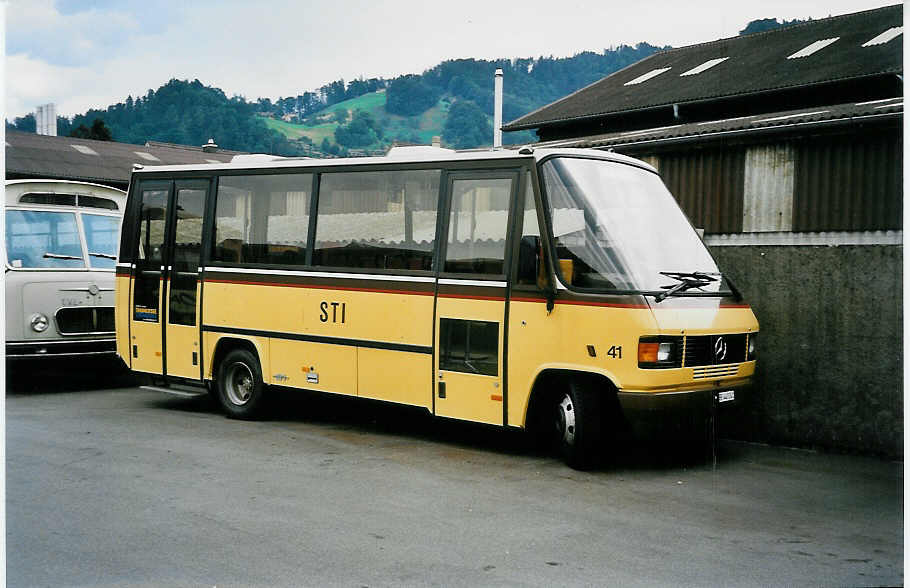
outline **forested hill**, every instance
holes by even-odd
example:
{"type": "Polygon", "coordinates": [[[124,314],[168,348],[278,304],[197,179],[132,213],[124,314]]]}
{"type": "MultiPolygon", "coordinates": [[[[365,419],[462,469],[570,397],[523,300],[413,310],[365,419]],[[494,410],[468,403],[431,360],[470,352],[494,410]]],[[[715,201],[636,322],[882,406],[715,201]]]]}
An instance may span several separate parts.
{"type": "MultiPolygon", "coordinates": [[[[446,61],[420,74],[403,75],[393,79],[337,80],[294,96],[249,101],[239,96],[228,97],[222,90],[194,81],[173,80],[139,98],[127,97],[123,102],[67,119],[58,116],[58,134],[105,139],[141,144],[151,140],[201,146],[211,138],[225,149],[286,155],[341,155],[380,152],[394,142],[425,144],[435,135],[441,135],[445,146],[467,149],[492,143],[493,76],[497,67],[504,70],[503,118],[505,123],[556,100],[665,48],[642,43],[635,46],[624,45],[599,52],[583,52],[567,58],[544,57],[495,60],[462,59],[446,61]]],[[[741,35],[799,22],[764,19],[749,23],[741,35]]],[[[36,124],[33,114],[6,123],[9,129],[34,132],[36,124]]],[[[525,143],[537,140],[530,131],[504,134],[504,143],[525,143]]]]}

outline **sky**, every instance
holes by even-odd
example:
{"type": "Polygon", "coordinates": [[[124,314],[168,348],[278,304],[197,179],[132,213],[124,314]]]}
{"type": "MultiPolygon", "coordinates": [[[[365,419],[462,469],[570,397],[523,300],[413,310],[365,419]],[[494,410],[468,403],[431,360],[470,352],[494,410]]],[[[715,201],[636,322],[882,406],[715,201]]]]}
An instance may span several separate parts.
{"type": "Polygon", "coordinates": [[[273,0],[9,0],[6,4],[4,84],[7,120],[33,112],[37,105],[54,102],[60,115],[70,116],[124,101],[128,95],[141,96],[174,78],[196,80],[250,100],[298,95],[335,80],[392,76],[421,72],[447,59],[468,58],[488,59],[570,55],[644,41],[657,46],[683,46],[736,35],[749,21],[760,18],[815,19],[896,4],[895,0],[763,0],[759,2],[652,0],[634,2],[611,0],[577,0],[502,2],[486,0],[431,1],[273,0]]]}

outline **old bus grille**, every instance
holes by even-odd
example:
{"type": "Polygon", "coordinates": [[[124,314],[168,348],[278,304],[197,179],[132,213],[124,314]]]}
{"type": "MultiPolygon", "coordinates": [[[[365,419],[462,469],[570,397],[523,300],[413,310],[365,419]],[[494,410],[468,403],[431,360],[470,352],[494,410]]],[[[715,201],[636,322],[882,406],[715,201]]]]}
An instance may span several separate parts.
{"type": "Polygon", "coordinates": [[[727,335],[687,336],[685,340],[684,361],[684,367],[708,366],[740,363],[746,361],[747,345],[747,334],[729,334],[727,335]],[[720,358],[716,352],[719,347],[718,338],[722,338],[727,350],[720,358]]]}
{"type": "Polygon", "coordinates": [[[718,377],[733,376],[737,374],[739,369],[739,364],[727,364],[729,365],[724,365],[700,367],[693,368],[693,379],[715,378],[718,377]]]}
{"type": "Polygon", "coordinates": [[[64,335],[75,335],[109,333],[114,333],[114,307],[76,307],[74,308],[62,308],[57,311],[55,317],[58,331],[64,335]]]}

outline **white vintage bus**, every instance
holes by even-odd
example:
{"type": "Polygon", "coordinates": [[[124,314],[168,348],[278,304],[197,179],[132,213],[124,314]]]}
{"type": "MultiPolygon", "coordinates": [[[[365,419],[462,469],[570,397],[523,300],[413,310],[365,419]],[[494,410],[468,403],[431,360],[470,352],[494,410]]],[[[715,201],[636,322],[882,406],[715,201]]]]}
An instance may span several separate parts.
{"type": "Polygon", "coordinates": [[[30,179],[6,181],[4,262],[6,356],[10,359],[110,354],[115,352],[114,329],[114,274],[121,221],[125,202],[125,192],[107,186],[63,180],[30,179]]]}

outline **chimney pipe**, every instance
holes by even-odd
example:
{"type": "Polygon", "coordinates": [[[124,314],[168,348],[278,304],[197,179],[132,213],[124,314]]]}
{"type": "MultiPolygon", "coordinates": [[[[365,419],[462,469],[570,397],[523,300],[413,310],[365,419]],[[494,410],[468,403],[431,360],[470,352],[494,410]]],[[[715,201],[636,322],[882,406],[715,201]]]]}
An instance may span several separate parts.
{"type": "Polygon", "coordinates": [[[206,144],[202,145],[202,151],[208,153],[217,152],[219,146],[215,143],[213,138],[210,138],[206,144]]]}
{"type": "Polygon", "coordinates": [[[500,67],[495,70],[494,83],[494,118],[493,141],[493,149],[498,150],[502,148],[502,114],[503,92],[503,71],[500,67]]]}

